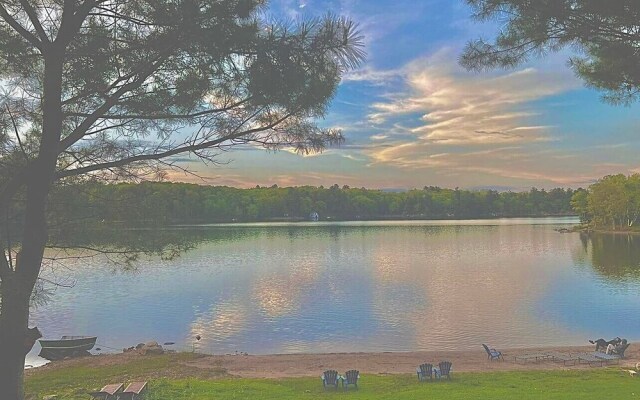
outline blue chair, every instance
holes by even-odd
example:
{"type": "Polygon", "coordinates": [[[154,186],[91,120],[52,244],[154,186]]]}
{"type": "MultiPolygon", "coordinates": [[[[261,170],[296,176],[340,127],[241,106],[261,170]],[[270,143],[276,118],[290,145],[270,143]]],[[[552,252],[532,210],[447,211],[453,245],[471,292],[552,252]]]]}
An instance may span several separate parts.
{"type": "Polygon", "coordinates": [[[441,380],[445,375],[450,381],[451,377],[450,375],[451,373],[452,363],[448,361],[439,362],[438,369],[436,372],[436,377],[441,380]]]}
{"type": "Polygon", "coordinates": [[[339,381],[340,378],[337,371],[333,370],[327,370],[322,374],[321,379],[322,377],[323,386],[326,391],[327,387],[333,386],[336,390],[338,389],[339,381]]]}
{"type": "Polygon", "coordinates": [[[488,359],[492,361],[494,360],[498,360],[503,359],[501,352],[498,351],[492,348],[489,348],[486,344],[482,344],[482,345],[487,353],[488,357],[488,359]]]}
{"type": "Polygon", "coordinates": [[[426,381],[427,379],[432,380],[433,378],[433,366],[432,364],[424,363],[426,364],[421,364],[416,371],[419,381],[426,381]]]}
{"type": "Polygon", "coordinates": [[[358,388],[358,384],[357,384],[359,377],[359,371],[355,370],[348,370],[342,378],[343,389],[347,390],[349,385],[353,385],[357,390],[358,388]]]}

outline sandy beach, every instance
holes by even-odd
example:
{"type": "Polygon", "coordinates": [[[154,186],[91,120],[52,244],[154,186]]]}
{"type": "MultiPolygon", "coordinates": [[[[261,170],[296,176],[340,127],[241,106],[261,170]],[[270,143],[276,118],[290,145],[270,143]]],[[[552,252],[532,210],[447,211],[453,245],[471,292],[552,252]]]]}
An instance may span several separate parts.
{"type": "MultiPolygon", "coordinates": [[[[201,355],[197,358],[186,361],[180,361],[184,366],[185,374],[196,372],[206,373],[225,371],[220,375],[249,378],[273,378],[319,376],[324,370],[333,369],[343,372],[350,369],[356,369],[365,374],[413,374],[418,365],[425,362],[436,364],[441,361],[451,361],[455,372],[472,372],[530,370],[564,370],[594,368],[600,368],[586,364],[565,365],[561,362],[549,361],[514,361],[515,357],[530,353],[547,352],[577,353],[594,351],[594,346],[581,346],[579,347],[552,347],[524,349],[503,350],[504,361],[489,361],[485,352],[481,349],[477,351],[445,351],[415,352],[303,354],[259,355],[201,355]]],[[[154,357],[128,353],[122,354],[105,354],[77,359],[54,362],[40,368],[61,368],[75,364],[83,364],[90,360],[91,365],[96,367],[124,363],[143,357],[154,357]]],[[[632,344],[626,352],[626,358],[610,365],[625,369],[633,368],[640,359],[640,346],[632,344]]]]}

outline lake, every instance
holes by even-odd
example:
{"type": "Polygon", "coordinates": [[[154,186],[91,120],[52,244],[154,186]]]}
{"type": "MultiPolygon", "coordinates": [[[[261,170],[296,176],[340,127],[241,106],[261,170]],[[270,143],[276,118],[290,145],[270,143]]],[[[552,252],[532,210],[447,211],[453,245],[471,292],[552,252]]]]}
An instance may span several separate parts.
{"type": "MultiPolygon", "coordinates": [[[[47,302],[31,312],[31,326],[37,325],[47,339],[66,335],[98,335],[97,346],[105,353],[151,340],[177,343],[169,348],[217,354],[243,352],[254,354],[313,352],[360,352],[479,349],[482,342],[500,348],[587,344],[587,339],[626,337],[632,341],[640,338],[640,239],[624,235],[587,237],[576,233],[564,234],[554,231],[579,222],[574,218],[544,218],[453,221],[426,221],[232,224],[171,228],[172,235],[195,238],[191,250],[171,260],[143,256],[132,269],[118,269],[103,257],[63,259],[47,269],[46,278],[75,285],[70,288],[58,287],[47,302]]],[[[27,364],[39,365],[38,346],[27,357],[27,364]]],[[[127,233],[144,238],[153,232],[140,230],[127,233]]]]}

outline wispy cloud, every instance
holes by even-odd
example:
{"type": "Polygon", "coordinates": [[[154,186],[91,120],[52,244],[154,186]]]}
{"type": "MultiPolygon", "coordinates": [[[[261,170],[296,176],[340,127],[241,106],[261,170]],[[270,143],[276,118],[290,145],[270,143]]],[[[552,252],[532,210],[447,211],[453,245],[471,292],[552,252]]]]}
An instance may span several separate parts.
{"type": "Polygon", "coordinates": [[[481,76],[462,72],[456,64],[454,56],[450,50],[443,50],[430,57],[414,61],[403,69],[406,87],[404,92],[393,94],[391,100],[374,103],[369,118],[372,123],[380,125],[400,117],[405,118],[412,113],[418,115],[417,126],[411,129],[417,143],[455,145],[521,143],[551,140],[549,127],[532,122],[539,113],[530,103],[577,88],[580,84],[568,73],[549,73],[530,68],[498,76],[481,76]]]}
{"type": "Polygon", "coordinates": [[[401,70],[376,70],[370,66],[366,66],[357,70],[348,72],[343,78],[343,82],[365,82],[374,85],[387,85],[403,77],[404,72],[401,70]]]}
{"type": "Polygon", "coordinates": [[[378,141],[387,139],[388,137],[389,139],[389,135],[383,134],[377,134],[370,136],[370,139],[374,141],[378,141]]]}
{"type": "Polygon", "coordinates": [[[299,19],[302,13],[306,11],[307,6],[311,6],[311,0],[279,0],[277,3],[280,9],[288,18],[293,19],[299,19]]]}
{"type": "Polygon", "coordinates": [[[522,187],[528,186],[525,182],[531,182],[529,186],[587,186],[599,178],[608,174],[634,171],[627,163],[593,163],[593,156],[574,154],[561,150],[545,148],[546,144],[542,143],[533,145],[527,144],[516,146],[493,146],[478,151],[471,147],[450,146],[446,152],[437,151],[441,146],[422,147],[417,143],[404,143],[374,153],[378,163],[388,166],[392,165],[410,173],[421,173],[421,171],[430,171],[430,175],[456,177],[457,182],[489,182],[493,183],[520,182],[522,187]]]}
{"type": "Polygon", "coordinates": [[[540,69],[528,68],[513,72],[488,75],[471,74],[461,70],[456,64],[455,53],[448,49],[443,49],[428,57],[418,59],[394,71],[365,70],[357,77],[363,80],[370,79],[377,84],[387,81],[400,79],[403,85],[371,104],[367,121],[380,130],[376,134],[370,135],[368,139],[377,145],[363,149],[373,165],[384,165],[407,170],[433,170],[440,174],[473,174],[529,181],[542,181],[560,184],[579,184],[592,181],[600,172],[612,169],[607,164],[592,168],[588,173],[581,172],[571,173],[560,166],[568,160],[575,161],[576,154],[551,149],[551,143],[559,140],[555,127],[540,123],[544,118],[544,107],[538,107],[537,102],[580,88],[580,83],[566,70],[545,71],[540,69]]]}
{"type": "MultiPolygon", "coordinates": [[[[587,185],[603,175],[624,169],[624,165],[596,162],[589,156],[566,146],[567,137],[561,126],[545,123],[548,109],[544,102],[556,101],[554,97],[579,89],[582,84],[566,69],[538,67],[528,67],[517,71],[477,75],[462,70],[457,66],[456,57],[458,53],[450,48],[444,48],[430,56],[419,58],[395,69],[382,70],[366,67],[349,75],[344,81],[369,84],[379,87],[377,100],[370,103],[366,121],[369,133],[361,131],[359,142],[350,148],[349,158],[367,163],[369,171],[403,174],[407,180],[422,176],[441,182],[454,180],[463,184],[508,184],[548,186],[553,185],[587,185]]],[[[618,149],[620,145],[607,145],[607,150],[618,149]]],[[[571,132],[573,138],[580,133],[571,132]]]]}

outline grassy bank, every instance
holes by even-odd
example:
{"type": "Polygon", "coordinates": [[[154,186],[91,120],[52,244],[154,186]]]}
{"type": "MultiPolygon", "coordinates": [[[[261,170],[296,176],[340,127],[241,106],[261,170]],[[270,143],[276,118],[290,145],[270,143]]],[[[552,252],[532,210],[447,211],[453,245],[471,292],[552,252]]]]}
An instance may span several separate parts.
{"type": "Polygon", "coordinates": [[[631,398],[640,395],[640,380],[631,377],[619,366],[568,371],[527,371],[472,373],[454,373],[451,381],[419,383],[414,375],[362,375],[359,391],[342,392],[324,391],[319,378],[295,378],[278,380],[233,378],[226,375],[223,369],[198,369],[184,364],[198,355],[180,354],[152,357],[141,357],[122,364],[104,365],[91,359],[29,371],[26,380],[26,392],[35,400],[54,393],[60,399],[88,399],[87,392],[108,383],[125,382],[142,379],[150,382],[146,400],[217,399],[284,400],[303,399],[392,399],[396,400],[429,398],[434,399],[582,399],[631,398]]]}

